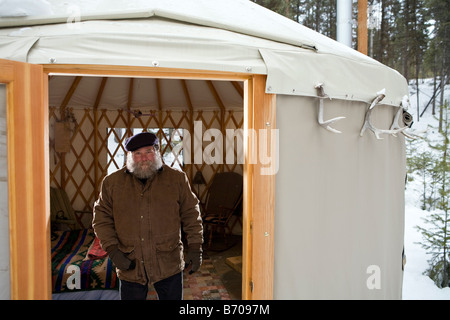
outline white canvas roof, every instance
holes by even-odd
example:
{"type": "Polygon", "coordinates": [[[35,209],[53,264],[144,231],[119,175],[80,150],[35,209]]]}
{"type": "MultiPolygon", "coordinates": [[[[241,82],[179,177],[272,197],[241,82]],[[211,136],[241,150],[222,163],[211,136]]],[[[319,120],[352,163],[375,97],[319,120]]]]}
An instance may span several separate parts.
{"type": "Polygon", "coordinates": [[[404,96],[408,94],[406,81],[399,73],[362,54],[247,0],[230,0],[226,1],[210,0],[139,0],[77,1],[73,0],[21,1],[5,0],[0,5],[0,57],[33,63],[129,65],[268,74],[266,93],[308,96],[317,96],[314,87],[317,83],[324,83],[325,93],[331,98],[370,102],[382,88],[386,88],[386,96],[382,103],[399,106],[404,96]]]}

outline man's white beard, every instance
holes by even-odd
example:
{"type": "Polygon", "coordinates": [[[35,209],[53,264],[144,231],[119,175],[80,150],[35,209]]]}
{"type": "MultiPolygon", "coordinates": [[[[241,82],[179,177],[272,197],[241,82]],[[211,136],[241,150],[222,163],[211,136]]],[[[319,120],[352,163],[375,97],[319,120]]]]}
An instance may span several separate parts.
{"type": "Polygon", "coordinates": [[[128,170],[134,174],[137,178],[142,179],[148,179],[153,177],[156,173],[163,165],[160,153],[156,151],[154,161],[149,160],[140,162],[136,164],[133,159],[132,152],[127,152],[127,158],[126,165],[128,170]]]}

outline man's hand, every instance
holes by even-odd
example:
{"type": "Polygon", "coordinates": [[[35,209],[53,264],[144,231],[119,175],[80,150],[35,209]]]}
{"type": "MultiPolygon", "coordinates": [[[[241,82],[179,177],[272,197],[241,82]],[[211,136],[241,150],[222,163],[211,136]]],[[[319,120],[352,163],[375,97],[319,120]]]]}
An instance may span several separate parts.
{"type": "Polygon", "coordinates": [[[201,244],[199,248],[195,247],[189,247],[188,252],[186,256],[186,263],[185,267],[187,268],[190,264],[191,266],[191,270],[189,271],[189,275],[199,270],[202,263],[202,253],[201,244]]]}
{"type": "Polygon", "coordinates": [[[117,268],[121,270],[131,270],[135,268],[135,261],[131,261],[127,256],[126,254],[121,251],[117,248],[112,248],[114,249],[110,250],[109,255],[112,261],[117,268]]]}

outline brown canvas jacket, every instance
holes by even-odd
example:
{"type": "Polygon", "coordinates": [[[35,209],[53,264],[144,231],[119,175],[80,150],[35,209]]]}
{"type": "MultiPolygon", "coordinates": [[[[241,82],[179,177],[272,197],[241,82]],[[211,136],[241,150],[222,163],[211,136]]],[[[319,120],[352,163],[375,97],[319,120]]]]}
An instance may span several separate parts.
{"type": "Polygon", "coordinates": [[[135,260],[137,266],[132,270],[117,270],[119,279],[144,284],[148,282],[153,283],[166,278],[179,272],[184,269],[183,246],[181,239],[181,230],[183,230],[189,247],[200,248],[203,241],[203,234],[202,224],[197,197],[192,192],[187,178],[184,172],[163,165],[152,181],[148,181],[145,185],[125,168],[117,171],[105,177],[102,183],[100,195],[93,208],[93,228],[103,248],[107,251],[115,246],[128,255],[128,259],[135,260]]]}

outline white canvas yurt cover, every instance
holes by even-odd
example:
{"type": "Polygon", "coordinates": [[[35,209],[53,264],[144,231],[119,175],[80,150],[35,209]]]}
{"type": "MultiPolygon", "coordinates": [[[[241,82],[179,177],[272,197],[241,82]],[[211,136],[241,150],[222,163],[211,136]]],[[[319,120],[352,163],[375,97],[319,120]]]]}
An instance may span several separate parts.
{"type": "MultiPolygon", "coordinates": [[[[273,295],[275,299],[332,298],[401,298],[405,164],[404,137],[398,129],[403,127],[401,113],[407,106],[407,82],[399,73],[362,54],[247,0],[197,0],[193,1],[179,0],[31,1],[0,1],[0,58],[38,64],[140,66],[144,67],[218,71],[267,75],[265,92],[276,95],[276,111],[279,145],[276,175],[274,243],[274,272],[273,295]]],[[[112,90],[100,103],[99,108],[126,104],[127,97],[118,90],[112,90]]],[[[70,103],[84,105],[96,97],[86,84],[85,93],[75,93],[70,103]]],[[[242,109],[242,99],[229,94],[226,103],[230,108],[242,109]]],[[[57,105],[64,97],[55,84],[51,97],[57,105]]],[[[176,98],[169,93],[162,101],[172,101],[165,108],[179,108],[176,98]]],[[[212,103],[201,98],[194,106],[206,110],[212,103]]],[[[140,98],[136,95],[134,103],[142,105],[140,98]]]]}
{"type": "Polygon", "coordinates": [[[328,97],[334,98],[367,101],[373,97],[373,93],[388,87],[384,103],[398,106],[406,92],[405,82],[400,74],[349,48],[249,1],[125,1],[116,0],[112,1],[37,1],[30,7],[31,1],[2,1],[0,26],[4,28],[1,33],[3,58],[34,63],[82,64],[87,63],[147,66],[260,73],[268,75],[267,90],[271,93],[307,96],[316,96],[315,83],[325,83],[328,97]]]}

